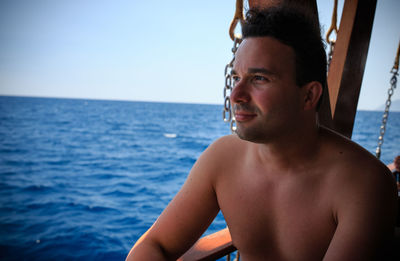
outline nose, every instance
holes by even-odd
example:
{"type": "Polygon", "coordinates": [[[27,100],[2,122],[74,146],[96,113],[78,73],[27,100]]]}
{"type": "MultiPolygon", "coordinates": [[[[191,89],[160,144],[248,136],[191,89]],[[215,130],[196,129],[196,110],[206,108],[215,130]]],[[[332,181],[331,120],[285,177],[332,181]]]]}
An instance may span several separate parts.
{"type": "Polygon", "coordinates": [[[244,80],[245,79],[243,79],[238,82],[235,85],[231,93],[231,103],[246,103],[250,101],[250,95],[248,91],[248,89],[244,80]]]}

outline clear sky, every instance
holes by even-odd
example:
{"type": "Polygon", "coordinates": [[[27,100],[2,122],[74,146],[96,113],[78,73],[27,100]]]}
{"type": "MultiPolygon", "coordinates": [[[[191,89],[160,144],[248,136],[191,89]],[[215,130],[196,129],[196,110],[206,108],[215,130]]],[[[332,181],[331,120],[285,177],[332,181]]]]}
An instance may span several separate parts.
{"type": "MultiPolygon", "coordinates": [[[[223,72],[225,65],[231,58],[232,43],[228,35],[228,28],[234,13],[235,0],[207,0],[199,1],[177,0],[149,0],[145,1],[129,0],[0,0],[0,95],[12,95],[150,101],[222,104],[224,79],[223,72]]],[[[376,109],[386,101],[391,69],[400,35],[399,24],[400,0],[378,0],[374,24],[362,89],[359,102],[359,109],[376,109]]],[[[317,0],[321,23],[325,31],[329,28],[333,4],[333,0],[317,0]]],[[[397,90],[392,99],[400,99],[400,90],[397,90]]],[[[344,5],[340,0],[339,6],[344,5]]]]}

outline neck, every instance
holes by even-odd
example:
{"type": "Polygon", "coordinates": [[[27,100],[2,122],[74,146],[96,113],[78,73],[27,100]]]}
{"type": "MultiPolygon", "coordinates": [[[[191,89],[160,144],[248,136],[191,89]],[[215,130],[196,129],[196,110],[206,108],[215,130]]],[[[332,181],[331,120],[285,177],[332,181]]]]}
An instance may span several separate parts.
{"type": "Polygon", "coordinates": [[[268,143],[260,143],[256,145],[259,159],[264,163],[271,167],[275,166],[280,169],[292,168],[296,166],[304,166],[308,162],[312,161],[319,149],[320,144],[319,141],[319,127],[314,121],[314,124],[303,124],[300,128],[293,130],[273,141],[268,143]]]}

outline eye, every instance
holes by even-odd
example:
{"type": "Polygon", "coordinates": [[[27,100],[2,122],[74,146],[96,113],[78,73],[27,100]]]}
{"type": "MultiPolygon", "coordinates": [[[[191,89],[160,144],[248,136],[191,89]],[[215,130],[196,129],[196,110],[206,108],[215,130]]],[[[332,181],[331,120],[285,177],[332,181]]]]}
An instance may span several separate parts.
{"type": "Polygon", "coordinates": [[[232,77],[232,81],[233,85],[237,85],[235,84],[240,81],[240,77],[236,75],[233,75],[232,77]]]}
{"type": "Polygon", "coordinates": [[[260,83],[269,82],[269,79],[261,75],[254,75],[253,77],[253,81],[256,83],[260,83]]]}

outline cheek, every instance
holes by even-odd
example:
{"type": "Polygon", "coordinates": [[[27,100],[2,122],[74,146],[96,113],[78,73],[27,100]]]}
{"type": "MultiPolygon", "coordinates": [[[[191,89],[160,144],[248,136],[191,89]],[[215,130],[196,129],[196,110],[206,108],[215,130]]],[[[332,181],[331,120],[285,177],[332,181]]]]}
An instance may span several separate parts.
{"type": "Polygon", "coordinates": [[[260,110],[264,112],[280,106],[278,105],[282,103],[282,97],[280,97],[280,94],[275,91],[270,89],[271,90],[263,91],[259,91],[254,94],[253,99],[254,102],[260,110]]]}

